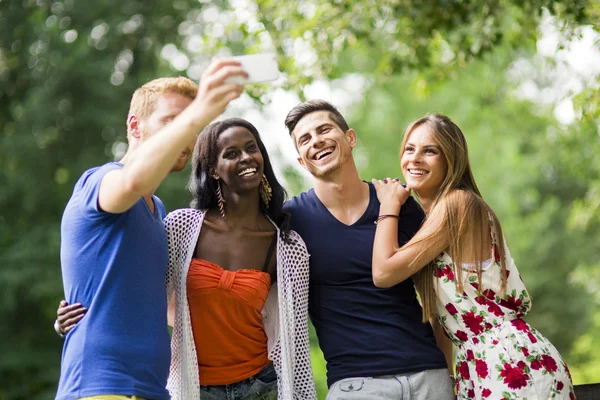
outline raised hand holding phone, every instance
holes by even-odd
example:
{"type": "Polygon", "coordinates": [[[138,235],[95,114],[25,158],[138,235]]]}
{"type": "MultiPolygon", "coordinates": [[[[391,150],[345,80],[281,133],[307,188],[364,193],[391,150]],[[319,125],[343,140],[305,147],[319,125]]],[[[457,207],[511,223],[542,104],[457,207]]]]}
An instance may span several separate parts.
{"type": "Polygon", "coordinates": [[[233,83],[241,85],[257,83],[263,83],[273,81],[279,78],[279,71],[276,53],[265,53],[261,54],[254,54],[230,57],[232,59],[239,62],[243,70],[247,73],[248,77],[234,76],[227,79],[226,83],[233,83]]]}
{"type": "Polygon", "coordinates": [[[202,128],[207,125],[224,111],[229,102],[239,97],[243,91],[243,87],[240,84],[230,81],[234,79],[246,79],[247,75],[238,61],[230,57],[228,58],[215,58],[203,73],[200,79],[198,93],[196,98],[192,104],[184,112],[189,113],[193,113],[200,122],[202,128]]]}

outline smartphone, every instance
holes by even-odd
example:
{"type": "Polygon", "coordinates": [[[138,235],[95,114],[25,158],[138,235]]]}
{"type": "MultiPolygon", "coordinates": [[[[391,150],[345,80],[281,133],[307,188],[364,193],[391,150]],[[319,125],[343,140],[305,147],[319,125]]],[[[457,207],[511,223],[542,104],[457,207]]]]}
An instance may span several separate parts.
{"type": "Polygon", "coordinates": [[[232,57],[236,60],[240,62],[242,67],[248,75],[248,78],[236,76],[227,79],[227,83],[245,84],[262,83],[276,80],[279,76],[279,71],[276,53],[264,53],[262,54],[255,54],[238,56],[232,57]]]}

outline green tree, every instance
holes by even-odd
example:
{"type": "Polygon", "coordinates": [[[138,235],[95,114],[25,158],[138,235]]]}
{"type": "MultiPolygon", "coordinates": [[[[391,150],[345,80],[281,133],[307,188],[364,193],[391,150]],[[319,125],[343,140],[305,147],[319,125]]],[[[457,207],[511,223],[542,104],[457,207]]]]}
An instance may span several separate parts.
{"type": "Polygon", "coordinates": [[[376,76],[386,76],[426,67],[443,68],[435,73],[443,77],[448,66],[465,66],[468,62],[502,44],[518,47],[532,44],[537,36],[538,23],[543,7],[562,21],[565,33],[570,34],[571,28],[588,20],[587,3],[582,1],[492,0],[469,2],[459,0],[409,1],[386,0],[382,1],[360,1],[338,0],[330,2],[316,0],[282,3],[276,0],[256,0],[258,19],[269,34],[269,39],[277,49],[288,77],[288,87],[301,91],[303,85],[315,79],[334,79],[347,72],[361,72],[376,76]]]}
{"type": "MultiPolygon", "coordinates": [[[[136,87],[157,76],[181,73],[197,78],[204,63],[215,53],[248,53],[276,47],[287,82],[285,87],[301,93],[304,85],[317,78],[333,79],[356,70],[374,78],[431,66],[439,80],[448,75],[438,73],[445,68],[451,72],[502,43],[514,46],[533,43],[542,5],[565,22],[565,29],[588,20],[588,1],[487,1],[477,3],[480,7],[461,1],[409,2],[335,1],[302,2],[299,12],[293,3],[262,1],[248,4],[247,10],[225,1],[201,2],[186,0],[159,2],[133,0],[84,2],[71,0],[0,0],[0,254],[1,320],[0,399],[45,399],[53,397],[59,372],[61,342],[51,331],[57,302],[63,296],[59,269],[60,217],[78,176],[88,167],[104,163],[122,152],[125,144],[125,120],[129,98],[136,87]]],[[[158,192],[170,209],[186,205],[189,198],[184,189],[186,172],[168,181],[158,192]]],[[[249,92],[258,99],[269,88],[257,87],[249,92]]]]}
{"type": "MultiPolygon", "coordinates": [[[[600,234],[600,161],[597,156],[600,152],[600,143],[598,139],[600,128],[600,75],[595,86],[588,88],[575,97],[574,103],[577,117],[576,123],[571,126],[569,134],[558,136],[556,141],[561,148],[571,150],[558,153],[557,162],[580,182],[586,182],[586,191],[574,201],[574,206],[571,211],[570,228],[586,239],[577,246],[597,255],[600,254],[600,242],[590,238],[598,238],[600,234]]],[[[589,308],[593,310],[592,323],[587,332],[576,340],[573,347],[572,356],[576,363],[572,371],[575,381],[582,383],[600,382],[600,338],[597,333],[600,328],[600,260],[596,259],[579,260],[573,271],[573,280],[584,286],[588,292],[594,294],[589,303],[589,308]]],[[[600,18],[600,5],[597,5],[596,12],[600,18]]]]}

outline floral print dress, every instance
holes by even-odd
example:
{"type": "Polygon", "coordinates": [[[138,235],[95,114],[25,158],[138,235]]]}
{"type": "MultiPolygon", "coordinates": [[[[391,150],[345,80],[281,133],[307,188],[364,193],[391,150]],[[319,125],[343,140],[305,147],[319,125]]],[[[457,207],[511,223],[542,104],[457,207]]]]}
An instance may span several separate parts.
{"type": "Polygon", "coordinates": [[[448,335],[457,347],[456,358],[456,387],[458,399],[521,399],[525,400],[574,399],[572,382],[567,366],[556,349],[547,339],[521,319],[531,309],[531,300],[508,249],[505,245],[506,266],[508,275],[505,295],[501,296],[501,269],[498,255],[482,264],[482,289],[478,285],[476,272],[465,269],[462,275],[465,280],[463,293],[459,293],[456,286],[456,276],[452,260],[446,252],[434,260],[434,284],[437,300],[436,310],[438,319],[448,335]]]}

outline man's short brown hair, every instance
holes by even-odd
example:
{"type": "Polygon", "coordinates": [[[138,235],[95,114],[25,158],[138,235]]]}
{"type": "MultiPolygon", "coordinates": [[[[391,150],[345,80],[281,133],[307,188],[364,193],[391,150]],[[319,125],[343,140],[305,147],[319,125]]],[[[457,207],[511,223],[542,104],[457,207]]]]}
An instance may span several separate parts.
{"type": "Polygon", "coordinates": [[[304,102],[297,105],[289,112],[285,120],[285,125],[291,135],[297,124],[303,117],[314,112],[323,111],[328,111],[330,119],[337,124],[342,131],[345,132],[349,130],[349,126],[344,118],[334,105],[324,100],[310,100],[305,102],[304,102]]]}

